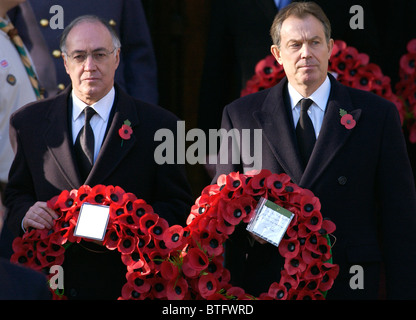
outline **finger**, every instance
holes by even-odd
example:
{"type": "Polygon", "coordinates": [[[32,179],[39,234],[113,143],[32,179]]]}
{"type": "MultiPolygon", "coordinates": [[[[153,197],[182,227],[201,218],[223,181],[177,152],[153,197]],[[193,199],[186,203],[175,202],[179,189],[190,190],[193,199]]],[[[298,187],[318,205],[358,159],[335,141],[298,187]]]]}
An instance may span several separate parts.
{"type": "Polygon", "coordinates": [[[25,230],[27,230],[31,227],[37,229],[44,229],[45,227],[45,225],[34,220],[29,217],[25,217],[23,221],[23,226],[25,230]]]}
{"type": "Polygon", "coordinates": [[[53,225],[53,220],[58,218],[59,217],[55,211],[53,209],[49,208],[45,202],[37,202],[35,205],[34,212],[42,217],[46,220],[51,224],[53,225]]]}
{"type": "Polygon", "coordinates": [[[45,206],[43,203],[35,203],[29,210],[25,216],[24,227],[27,228],[25,225],[32,226],[32,227],[40,229],[47,228],[49,229],[53,227],[54,221],[53,217],[49,211],[45,206]]]}

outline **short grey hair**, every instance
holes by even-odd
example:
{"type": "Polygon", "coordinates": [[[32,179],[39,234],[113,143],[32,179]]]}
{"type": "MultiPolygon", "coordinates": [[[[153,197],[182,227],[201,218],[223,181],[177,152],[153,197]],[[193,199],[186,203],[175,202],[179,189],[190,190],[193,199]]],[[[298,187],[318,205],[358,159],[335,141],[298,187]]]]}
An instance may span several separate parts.
{"type": "Polygon", "coordinates": [[[280,39],[281,28],[284,21],[290,16],[294,16],[299,18],[303,18],[307,16],[307,15],[311,15],[318,19],[322,23],[326,40],[328,44],[331,37],[331,27],[330,22],[321,7],[314,2],[311,1],[307,2],[293,2],[285,7],[279,11],[274,20],[270,30],[270,34],[274,45],[276,45],[280,49],[280,39]]]}
{"type": "Polygon", "coordinates": [[[67,37],[70,32],[75,26],[84,22],[99,23],[100,23],[105,26],[110,33],[112,38],[113,45],[115,49],[121,48],[121,43],[119,38],[117,34],[113,28],[108,22],[101,18],[97,16],[93,15],[83,15],[73,20],[64,30],[61,37],[60,44],[60,51],[66,54],[67,52],[66,43],[67,37]]]}

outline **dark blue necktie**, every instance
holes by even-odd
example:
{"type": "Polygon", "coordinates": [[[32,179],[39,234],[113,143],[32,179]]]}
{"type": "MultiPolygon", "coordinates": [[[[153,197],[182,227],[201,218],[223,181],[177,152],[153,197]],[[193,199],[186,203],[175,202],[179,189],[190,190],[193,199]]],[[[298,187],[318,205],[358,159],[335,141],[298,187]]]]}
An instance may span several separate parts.
{"type": "Polygon", "coordinates": [[[88,106],[84,110],[85,119],[85,123],[78,135],[74,145],[75,153],[77,160],[80,173],[84,183],[93,165],[94,159],[94,134],[90,122],[91,119],[96,113],[94,109],[88,106]]]}
{"type": "Polygon", "coordinates": [[[309,108],[313,102],[311,99],[302,99],[301,101],[300,116],[299,121],[296,127],[296,133],[298,145],[299,150],[302,162],[305,168],[308,162],[314,146],[316,139],[314,128],[311,120],[307,112],[309,108]]]}

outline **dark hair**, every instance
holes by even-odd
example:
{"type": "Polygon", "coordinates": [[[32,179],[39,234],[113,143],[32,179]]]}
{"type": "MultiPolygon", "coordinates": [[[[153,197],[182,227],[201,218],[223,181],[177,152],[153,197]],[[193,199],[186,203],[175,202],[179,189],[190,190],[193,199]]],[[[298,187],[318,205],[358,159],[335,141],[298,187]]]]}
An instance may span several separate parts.
{"type": "Polygon", "coordinates": [[[60,42],[60,46],[61,52],[66,53],[66,43],[67,37],[70,31],[77,25],[84,22],[95,22],[100,23],[106,27],[110,33],[112,38],[113,44],[115,48],[120,48],[121,44],[118,36],[112,26],[111,26],[103,19],[97,16],[93,15],[83,15],[73,20],[64,30],[62,34],[60,42]]]}
{"type": "Polygon", "coordinates": [[[331,26],[329,20],[325,14],[321,7],[314,2],[310,1],[311,2],[294,2],[288,5],[278,12],[274,20],[270,30],[270,34],[275,45],[280,49],[280,38],[281,28],[284,21],[290,16],[295,16],[299,18],[303,18],[307,16],[307,15],[311,15],[318,19],[322,23],[327,43],[328,43],[331,37],[331,26]]]}

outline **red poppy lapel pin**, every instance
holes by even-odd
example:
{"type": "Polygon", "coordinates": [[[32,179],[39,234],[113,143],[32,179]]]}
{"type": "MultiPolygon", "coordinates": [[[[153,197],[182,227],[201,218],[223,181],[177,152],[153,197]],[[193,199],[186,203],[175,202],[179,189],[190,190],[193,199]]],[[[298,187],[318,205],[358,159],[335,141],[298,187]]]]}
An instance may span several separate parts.
{"type": "Polygon", "coordinates": [[[350,130],[351,129],[355,127],[356,123],[356,122],[351,114],[348,114],[346,110],[342,109],[340,109],[341,123],[345,128],[350,130]]]}
{"type": "Polygon", "coordinates": [[[126,120],[125,120],[123,124],[119,130],[119,134],[122,139],[123,139],[121,145],[122,147],[124,140],[129,140],[133,131],[131,127],[131,123],[128,119],[126,120]]]}

